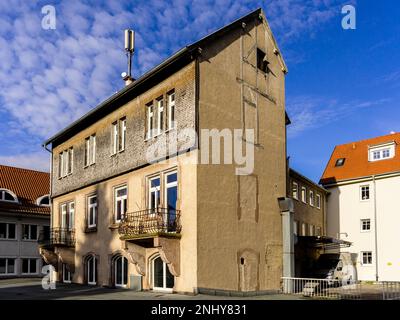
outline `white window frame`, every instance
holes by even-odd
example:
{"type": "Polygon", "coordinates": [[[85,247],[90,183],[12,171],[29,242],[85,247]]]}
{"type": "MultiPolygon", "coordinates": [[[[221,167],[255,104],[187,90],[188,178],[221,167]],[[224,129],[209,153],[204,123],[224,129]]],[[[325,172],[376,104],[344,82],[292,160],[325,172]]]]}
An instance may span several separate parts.
{"type": "Polygon", "coordinates": [[[112,155],[114,155],[125,150],[126,142],[126,129],[127,131],[126,122],[126,117],[123,117],[118,120],[112,123],[112,155]]]}
{"type": "Polygon", "coordinates": [[[0,223],[4,223],[6,226],[6,233],[5,238],[0,238],[0,241],[5,240],[17,240],[17,225],[16,223],[0,222],[0,223]],[[14,225],[15,235],[15,237],[14,238],[10,238],[9,235],[9,225],[14,225]]]}
{"type": "Polygon", "coordinates": [[[307,227],[306,223],[302,223],[301,225],[302,229],[301,230],[301,234],[302,236],[306,236],[307,232],[307,227]]]}
{"type": "Polygon", "coordinates": [[[114,189],[114,222],[119,224],[124,217],[124,215],[127,211],[128,201],[128,189],[126,185],[122,186],[121,186],[114,189]],[[117,219],[118,205],[119,201],[121,204],[121,219],[117,219]],[[118,196],[118,191],[122,190],[124,189],[126,190],[126,194],[121,196],[118,196]],[[125,200],[126,206],[126,208],[124,204],[124,200],[125,200]]]}
{"type": "Polygon", "coordinates": [[[48,194],[46,195],[44,195],[40,197],[36,200],[36,204],[40,206],[44,206],[46,207],[50,206],[50,195],[48,194]],[[41,203],[46,197],[49,198],[49,204],[41,204],[41,203]]]}
{"type": "Polygon", "coordinates": [[[307,203],[307,191],[306,187],[302,186],[301,189],[301,199],[303,203],[307,203]]]}
{"type": "Polygon", "coordinates": [[[67,161],[68,166],[66,175],[69,175],[73,173],[74,161],[74,152],[73,147],[70,147],[67,152],[68,156],[68,163],[67,161]]]}
{"type": "Polygon", "coordinates": [[[161,177],[159,176],[155,176],[148,179],[148,209],[151,209],[152,212],[156,209],[161,205],[161,177]],[[158,197],[159,201],[159,202],[158,206],[154,207],[153,208],[153,204],[151,200],[151,196],[152,192],[155,192],[155,196],[158,197]],[[152,181],[159,179],[159,185],[155,187],[152,187],[151,184],[152,181]]]}
{"type": "Polygon", "coordinates": [[[316,207],[317,209],[321,209],[321,195],[317,193],[316,196],[316,207]]]}
{"type": "Polygon", "coordinates": [[[314,207],[314,192],[315,191],[311,190],[309,192],[309,205],[313,207],[314,207]]]}
{"type": "Polygon", "coordinates": [[[365,219],[361,219],[360,222],[360,231],[363,232],[370,232],[371,230],[371,219],[367,218],[365,219]],[[365,223],[369,222],[369,229],[364,229],[364,221],[365,223]]]}
{"type": "Polygon", "coordinates": [[[17,273],[17,259],[14,257],[0,257],[0,259],[5,259],[5,273],[0,273],[0,276],[12,275],[16,275],[17,273]],[[12,273],[8,272],[9,259],[14,261],[14,272],[12,273]]]}
{"type": "Polygon", "coordinates": [[[165,120],[164,113],[164,99],[162,95],[161,97],[157,99],[157,134],[161,134],[164,129],[164,124],[165,120]]]}
{"type": "Polygon", "coordinates": [[[96,277],[97,277],[96,270],[96,265],[97,261],[96,256],[92,255],[88,257],[87,258],[86,263],[87,281],[88,285],[95,285],[97,284],[96,277]],[[89,279],[90,275],[90,271],[89,273],[91,266],[93,269],[93,278],[95,279],[89,279]],[[90,280],[94,280],[95,281],[90,281],[90,280]]]}
{"type": "Polygon", "coordinates": [[[309,235],[311,236],[315,236],[315,226],[313,224],[309,224],[309,235]]]}
{"type": "Polygon", "coordinates": [[[373,264],[373,255],[372,251],[362,251],[361,254],[361,264],[364,266],[372,266],[373,264]],[[364,255],[368,255],[366,254],[370,254],[371,260],[372,261],[368,263],[364,263],[364,255]]]}
{"type": "Polygon", "coordinates": [[[73,173],[74,159],[74,154],[73,147],[71,147],[59,153],[59,178],[64,178],[73,173]]]}
{"type": "Polygon", "coordinates": [[[168,93],[168,130],[176,128],[176,119],[175,121],[176,115],[176,109],[175,104],[176,98],[175,91],[171,91],[173,92],[168,93]],[[173,113],[172,111],[173,109],[173,113]]]}
{"type": "Polygon", "coordinates": [[[30,257],[25,257],[21,258],[21,274],[26,275],[35,275],[39,273],[39,259],[30,257]],[[28,260],[28,272],[23,272],[23,264],[24,264],[23,260],[28,260]],[[33,259],[36,266],[36,272],[31,272],[31,263],[33,259]]]}
{"type": "Polygon", "coordinates": [[[123,256],[119,256],[114,259],[114,281],[115,287],[123,288],[127,287],[128,281],[128,277],[127,279],[124,279],[125,269],[125,265],[124,260],[126,259],[127,261],[127,268],[128,268],[127,272],[127,276],[129,277],[129,261],[128,259],[123,256]],[[119,259],[121,260],[121,273],[122,271],[121,277],[122,283],[117,283],[117,269],[116,264],[119,259]],[[123,283],[126,282],[126,284],[123,283]]]}
{"type": "Polygon", "coordinates": [[[153,129],[154,123],[154,103],[153,103],[146,105],[147,111],[147,129],[146,138],[149,139],[153,137],[154,131],[154,127],[153,129]]]}
{"type": "MultiPolygon", "coordinates": [[[[168,266],[166,264],[163,260],[161,260],[163,264],[163,287],[155,287],[154,282],[154,274],[155,276],[154,267],[155,262],[159,257],[160,259],[162,258],[158,255],[151,260],[151,280],[152,288],[154,291],[165,292],[172,292],[173,290],[173,288],[167,288],[166,285],[166,274],[168,266]]],[[[174,278],[174,285],[175,283],[175,276],[174,278]]]]}
{"type": "MultiPolygon", "coordinates": [[[[168,189],[174,187],[178,187],[178,176],[177,171],[173,171],[166,173],[164,176],[164,186],[165,184],[164,193],[164,201],[166,207],[167,205],[167,195],[168,189]],[[175,174],[176,174],[176,180],[172,182],[167,182],[168,176],[175,174]]],[[[161,181],[160,179],[160,183],[161,185],[161,181]]]]}
{"type": "Polygon", "coordinates": [[[97,201],[97,195],[92,195],[87,197],[87,218],[88,228],[95,228],[97,224],[97,212],[98,208],[97,201]],[[91,212],[93,209],[93,221],[91,221],[91,212]],[[91,201],[94,197],[96,199],[95,203],[91,203],[91,201]]]}
{"type": "Polygon", "coordinates": [[[369,201],[371,198],[371,189],[369,184],[365,185],[360,185],[359,189],[360,195],[359,193],[360,201],[364,202],[367,201],[369,201]],[[368,198],[366,199],[363,198],[363,188],[368,188],[368,198]]]}
{"type": "Polygon", "coordinates": [[[0,190],[0,201],[5,202],[19,203],[18,202],[18,197],[11,191],[7,189],[3,188],[1,189],[0,190]],[[5,194],[7,193],[15,199],[13,200],[6,200],[5,198],[5,194]]]}
{"type": "Polygon", "coordinates": [[[369,145],[368,156],[368,160],[371,162],[384,160],[393,158],[395,155],[395,142],[388,142],[390,143],[385,143],[380,145],[370,146],[369,145]],[[385,156],[385,152],[389,152],[389,154],[385,156]]]}
{"type": "Polygon", "coordinates": [[[299,199],[298,193],[299,193],[298,183],[293,181],[292,184],[292,197],[297,200],[299,199]]]}
{"type": "Polygon", "coordinates": [[[72,275],[70,270],[68,270],[67,266],[64,262],[62,265],[62,275],[63,283],[71,283],[72,275]]]}
{"type": "Polygon", "coordinates": [[[113,148],[112,150],[112,154],[116,154],[118,149],[118,121],[117,121],[112,124],[112,137],[113,145],[112,143],[113,148]]]}
{"type": "Polygon", "coordinates": [[[22,230],[21,237],[23,241],[36,241],[38,240],[39,226],[35,224],[22,224],[21,226],[22,230]],[[32,230],[31,232],[32,226],[35,226],[36,228],[36,238],[32,239],[32,230]],[[28,226],[28,238],[24,238],[24,226],[28,226]]]}
{"type": "Polygon", "coordinates": [[[61,213],[61,228],[66,230],[71,231],[74,229],[75,208],[75,204],[73,200],[69,202],[61,204],[61,209],[60,207],[61,213]]]}
{"type": "Polygon", "coordinates": [[[96,160],[96,135],[94,134],[85,139],[85,167],[95,164],[96,160]]]}

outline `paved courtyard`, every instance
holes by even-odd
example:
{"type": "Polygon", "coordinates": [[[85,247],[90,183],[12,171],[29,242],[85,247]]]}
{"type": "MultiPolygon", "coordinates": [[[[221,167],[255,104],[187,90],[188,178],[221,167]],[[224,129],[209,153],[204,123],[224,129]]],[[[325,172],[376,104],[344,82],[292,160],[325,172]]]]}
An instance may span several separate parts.
{"type": "Polygon", "coordinates": [[[9,279],[5,280],[0,280],[0,300],[24,300],[28,299],[41,300],[188,300],[222,300],[226,299],[233,300],[285,300],[300,299],[296,297],[277,294],[271,295],[266,295],[250,297],[231,297],[204,295],[203,294],[195,295],[170,294],[155,292],[136,292],[125,289],[114,289],[99,287],[91,287],[82,285],[57,283],[55,290],[44,290],[41,285],[41,279],[9,279]]]}

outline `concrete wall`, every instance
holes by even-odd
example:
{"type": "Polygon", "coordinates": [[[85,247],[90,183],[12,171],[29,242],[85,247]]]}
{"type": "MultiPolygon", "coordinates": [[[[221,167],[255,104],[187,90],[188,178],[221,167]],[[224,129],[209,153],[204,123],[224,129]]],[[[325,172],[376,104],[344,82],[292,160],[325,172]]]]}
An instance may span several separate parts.
{"type": "MultiPolygon", "coordinates": [[[[254,158],[255,165],[253,174],[245,176],[236,175],[234,164],[199,164],[197,187],[198,191],[198,287],[238,291],[250,291],[274,289],[279,288],[282,274],[282,241],[281,218],[277,198],[285,195],[286,186],[284,74],[278,57],[273,53],[274,46],[268,27],[259,21],[247,24],[245,32],[238,29],[229,33],[216,43],[203,48],[199,68],[200,81],[199,122],[200,129],[255,129],[256,135],[254,158]],[[271,72],[266,74],[260,72],[250,65],[241,61],[241,35],[243,42],[243,54],[247,54],[257,39],[258,47],[266,52],[271,72]],[[241,80],[273,98],[273,102],[256,91],[251,92],[247,87],[241,92],[241,80]],[[247,104],[243,107],[242,98],[251,99],[254,106],[247,104]]],[[[248,58],[251,64],[256,65],[256,56],[254,51],[248,58]]],[[[202,140],[200,140],[200,153],[202,150],[202,140]]]]}
{"type": "MultiPolygon", "coordinates": [[[[22,224],[28,224],[37,225],[38,236],[44,225],[45,226],[50,226],[50,217],[48,216],[43,217],[25,216],[17,216],[6,213],[0,213],[0,223],[12,223],[16,224],[16,240],[0,239],[0,258],[16,258],[16,273],[15,277],[22,276],[24,277],[28,275],[22,275],[22,258],[32,258],[37,259],[37,267],[38,273],[31,276],[41,276],[42,260],[39,251],[37,240],[22,240],[22,224]]],[[[0,278],[6,276],[0,274],[0,278]]]]}
{"type": "MultiPolygon", "coordinates": [[[[374,184],[371,178],[367,180],[352,183],[329,188],[331,193],[328,199],[328,234],[335,236],[339,233],[347,233],[347,237],[343,234],[339,235],[342,239],[352,242],[352,246],[343,250],[357,254],[357,265],[358,279],[363,280],[375,280],[376,270],[376,265],[374,203],[374,184]],[[360,185],[370,185],[370,200],[364,201],[360,201],[360,185]],[[373,256],[373,261],[372,265],[363,265],[361,254],[364,251],[371,251],[373,256]],[[361,219],[370,219],[371,223],[371,231],[361,231],[361,219]]],[[[378,270],[379,280],[384,281],[400,281],[400,254],[396,248],[396,244],[400,242],[400,235],[397,229],[400,223],[400,217],[398,213],[400,209],[400,204],[395,201],[400,180],[399,177],[389,177],[376,180],[377,235],[378,243],[378,270]]]]}

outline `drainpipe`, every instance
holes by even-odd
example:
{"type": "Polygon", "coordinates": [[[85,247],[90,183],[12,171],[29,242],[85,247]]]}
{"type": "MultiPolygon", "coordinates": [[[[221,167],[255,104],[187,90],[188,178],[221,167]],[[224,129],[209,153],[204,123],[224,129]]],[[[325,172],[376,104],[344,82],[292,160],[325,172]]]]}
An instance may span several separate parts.
{"type": "Polygon", "coordinates": [[[51,160],[50,163],[50,185],[49,196],[50,214],[50,223],[49,227],[51,230],[52,226],[52,188],[52,183],[53,175],[52,177],[53,165],[53,153],[51,148],[51,150],[47,148],[47,145],[43,144],[42,147],[47,151],[50,153],[51,160]]]}
{"type": "MultiPolygon", "coordinates": [[[[285,197],[280,197],[282,198],[278,198],[279,205],[281,212],[282,221],[283,259],[283,277],[294,277],[295,266],[294,245],[294,237],[293,222],[294,210],[293,199],[285,197]]],[[[284,281],[284,292],[292,292],[292,285],[293,285],[291,281],[284,281]]]]}
{"type": "Polygon", "coordinates": [[[372,176],[373,181],[374,197],[374,227],[375,235],[374,233],[375,239],[375,265],[376,275],[375,275],[377,283],[379,281],[378,262],[378,247],[377,228],[377,208],[376,189],[376,184],[375,175],[372,176]]]}

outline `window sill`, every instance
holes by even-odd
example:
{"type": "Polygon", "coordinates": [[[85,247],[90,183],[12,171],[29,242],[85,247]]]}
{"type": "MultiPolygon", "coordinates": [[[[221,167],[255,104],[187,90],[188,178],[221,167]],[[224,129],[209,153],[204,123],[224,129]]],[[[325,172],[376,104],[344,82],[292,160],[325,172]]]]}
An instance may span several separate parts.
{"type": "Polygon", "coordinates": [[[86,165],[85,164],[84,169],[86,169],[90,167],[95,166],[96,163],[91,163],[93,164],[86,165]]]}
{"type": "Polygon", "coordinates": [[[37,239],[21,239],[21,241],[26,242],[36,242],[39,240],[37,239]]]}
{"type": "Polygon", "coordinates": [[[97,232],[97,226],[93,227],[86,227],[84,232],[86,233],[90,233],[97,232]]]}
{"type": "Polygon", "coordinates": [[[124,149],[122,150],[115,152],[117,153],[113,153],[112,152],[111,157],[114,157],[121,153],[122,153],[126,150],[124,149]]]}
{"type": "Polygon", "coordinates": [[[12,239],[4,238],[0,238],[0,241],[17,241],[17,239],[12,239]]]}
{"type": "Polygon", "coordinates": [[[109,228],[110,230],[114,230],[119,228],[120,223],[114,223],[110,225],[109,228]]]}

